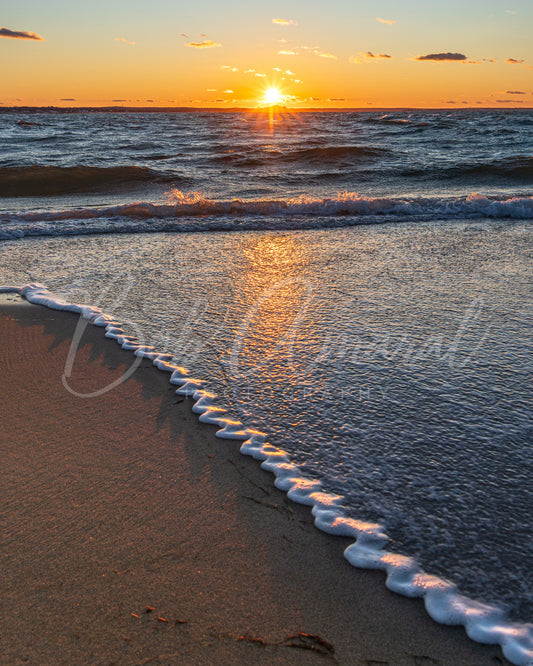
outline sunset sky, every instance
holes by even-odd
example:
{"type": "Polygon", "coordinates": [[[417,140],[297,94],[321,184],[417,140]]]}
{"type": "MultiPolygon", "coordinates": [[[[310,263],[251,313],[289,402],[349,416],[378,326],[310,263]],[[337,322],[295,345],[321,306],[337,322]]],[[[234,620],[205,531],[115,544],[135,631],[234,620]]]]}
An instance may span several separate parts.
{"type": "Polygon", "coordinates": [[[279,89],[283,102],[292,107],[392,107],[533,106],[533,3],[529,0],[449,0],[445,3],[430,0],[378,1],[344,0],[316,3],[300,0],[256,4],[242,0],[198,0],[188,3],[164,0],[94,0],[82,3],[69,0],[26,0],[17,4],[4,1],[0,18],[0,102],[4,105],[100,106],[105,105],[146,106],[256,107],[270,86],[279,89]]]}

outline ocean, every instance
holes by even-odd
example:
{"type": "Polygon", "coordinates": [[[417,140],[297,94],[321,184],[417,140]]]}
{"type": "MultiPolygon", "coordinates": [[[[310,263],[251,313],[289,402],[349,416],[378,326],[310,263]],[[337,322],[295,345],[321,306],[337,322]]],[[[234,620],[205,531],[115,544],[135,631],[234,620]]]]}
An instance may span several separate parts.
{"type": "MultiPolygon", "coordinates": [[[[531,431],[531,274],[533,199],[533,110],[501,110],[324,112],[258,111],[212,112],[75,111],[57,110],[0,112],[0,285],[41,283],[65,302],[96,306],[122,324],[125,333],[172,356],[173,364],[185,367],[246,428],[265,432],[273,450],[311,487],[324,492],[347,519],[373,525],[388,537],[386,551],[415,559],[401,561],[450,582],[461,596],[499,609],[533,641],[533,459],[531,431]]],[[[351,558],[356,566],[376,567],[375,555],[351,558]]]]}

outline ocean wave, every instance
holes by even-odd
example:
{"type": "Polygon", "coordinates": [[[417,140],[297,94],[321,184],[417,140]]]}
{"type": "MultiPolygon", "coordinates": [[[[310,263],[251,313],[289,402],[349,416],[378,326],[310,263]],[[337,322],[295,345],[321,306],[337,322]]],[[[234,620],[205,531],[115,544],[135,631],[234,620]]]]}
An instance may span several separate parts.
{"type": "MultiPolygon", "coordinates": [[[[530,666],[533,662],[533,625],[509,621],[503,609],[493,605],[485,604],[463,595],[453,583],[423,571],[415,559],[389,550],[390,540],[382,525],[349,517],[343,504],[343,497],[326,491],[319,480],[306,477],[285,451],[269,443],[267,434],[251,428],[229,416],[226,408],[218,403],[217,395],[208,391],[204,380],[194,378],[187,369],[176,365],[172,354],[160,352],[127,335],[121,323],[97,307],[66,302],[50,292],[41,284],[33,283],[20,287],[0,287],[0,293],[17,292],[29,301],[53,309],[76,313],[92,324],[105,328],[105,337],[113,339],[124,349],[152,363],[157,369],[170,374],[169,382],[177,395],[191,398],[193,402],[192,410],[201,422],[217,426],[216,436],[225,440],[234,440],[241,443],[240,452],[260,462],[263,469],[275,477],[274,485],[294,502],[310,507],[316,527],[327,534],[346,537],[354,541],[344,550],[344,557],[355,568],[382,570],[386,576],[386,585],[388,589],[403,596],[422,599],[429,616],[440,624],[463,626],[471,640],[486,644],[498,644],[509,661],[517,666],[530,666]]],[[[101,393],[113,388],[114,383],[96,393],[101,393]]],[[[85,398],[95,394],[76,394],[85,398]]]]}
{"type": "Polygon", "coordinates": [[[459,175],[488,176],[500,176],[533,181],[533,157],[525,156],[518,156],[481,164],[474,164],[457,167],[459,175]]]}
{"type": "Polygon", "coordinates": [[[396,125],[407,128],[424,128],[429,127],[434,128],[437,123],[441,123],[447,119],[440,116],[436,116],[432,118],[427,116],[424,119],[418,116],[413,116],[412,114],[406,115],[385,114],[380,117],[368,117],[363,120],[364,123],[378,125],[383,124],[392,125],[396,125]]]}
{"type": "Polygon", "coordinates": [[[25,166],[0,167],[0,197],[38,196],[63,194],[88,191],[97,188],[101,190],[131,183],[146,182],[183,182],[184,178],[144,167],[131,166],[109,167],[81,166],[65,167],[34,165],[25,166]]]}
{"type": "Polygon", "coordinates": [[[515,156],[486,162],[458,164],[447,167],[435,169],[430,168],[422,169],[404,169],[401,175],[413,177],[424,177],[434,179],[438,179],[459,178],[464,177],[468,178],[483,179],[494,177],[503,178],[528,182],[533,182],[533,157],[525,156],[515,156]]]}
{"type": "Polygon", "coordinates": [[[361,162],[380,158],[391,153],[391,149],[365,146],[323,146],[309,147],[302,149],[280,150],[260,150],[254,149],[253,152],[245,149],[228,152],[214,157],[212,161],[243,166],[259,166],[271,163],[295,163],[302,162],[308,164],[328,164],[361,162]]]}
{"type": "Polygon", "coordinates": [[[308,148],[282,153],[281,158],[285,161],[318,161],[323,162],[327,161],[350,160],[356,159],[360,160],[370,158],[377,158],[390,153],[390,149],[364,146],[349,146],[325,146],[308,148]]]}
{"type": "Polygon", "coordinates": [[[285,200],[264,199],[219,201],[206,198],[197,192],[173,191],[167,204],[139,202],[107,207],[84,208],[35,213],[11,213],[0,215],[0,241],[31,236],[69,236],[112,233],[188,232],[279,230],[295,230],[348,227],[363,224],[377,224],[390,222],[489,218],[494,219],[533,219],[533,196],[498,198],[472,194],[466,197],[434,198],[373,198],[347,192],[328,198],[299,197],[285,200]]]}

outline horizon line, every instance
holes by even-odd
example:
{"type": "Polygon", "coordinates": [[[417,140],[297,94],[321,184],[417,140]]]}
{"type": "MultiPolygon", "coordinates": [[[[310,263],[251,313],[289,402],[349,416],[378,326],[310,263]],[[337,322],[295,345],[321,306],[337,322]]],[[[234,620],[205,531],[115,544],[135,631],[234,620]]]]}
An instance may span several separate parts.
{"type": "Polygon", "coordinates": [[[0,103],[0,112],[29,110],[34,111],[68,111],[77,112],[82,111],[93,112],[104,111],[127,112],[135,111],[152,112],[190,112],[194,111],[209,112],[269,112],[275,109],[278,113],[311,112],[371,112],[394,111],[456,111],[468,109],[489,110],[521,110],[528,111],[533,110],[533,106],[516,106],[510,105],[487,106],[483,105],[437,106],[393,106],[367,107],[289,107],[285,106],[237,107],[212,107],[190,106],[127,106],[107,105],[91,106],[19,105],[4,106],[0,103]]]}

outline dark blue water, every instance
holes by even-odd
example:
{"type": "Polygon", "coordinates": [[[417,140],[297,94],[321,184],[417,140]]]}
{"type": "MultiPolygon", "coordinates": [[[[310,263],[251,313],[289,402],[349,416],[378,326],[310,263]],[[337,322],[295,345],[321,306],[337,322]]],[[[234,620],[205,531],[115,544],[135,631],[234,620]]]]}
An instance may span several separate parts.
{"type": "MultiPolygon", "coordinates": [[[[387,213],[397,200],[407,201],[406,214],[445,213],[446,204],[476,192],[497,200],[528,196],[533,182],[533,112],[525,110],[467,110],[455,111],[290,113],[281,111],[271,120],[268,114],[259,112],[199,113],[72,113],[44,112],[0,114],[0,211],[5,218],[9,212],[32,209],[54,211],[122,205],[140,201],[154,205],[168,202],[168,193],[180,193],[170,202],[184,204],[183,196],[196,191],[196,209],[177,209],[177,215],[235,212],[228,207],[211,210],[208,203],[238,200],[249,202],[238,214],[263,213],[253,202],[315,202],[315,207],[290,210],[308,215],[387,213]],[[343,192],[369,201],[366,212],[361,206],[324,206],[324,199],[337,201],[343,192]]],[[[273,205],[265,212],[282,213],[280,206],[273,205]]],[[[160,217],[173,215],[159,211],[160,217]]]]}

